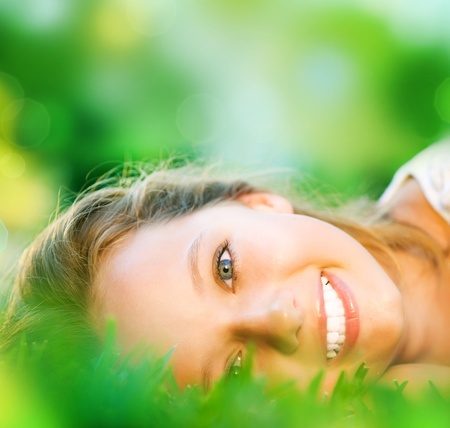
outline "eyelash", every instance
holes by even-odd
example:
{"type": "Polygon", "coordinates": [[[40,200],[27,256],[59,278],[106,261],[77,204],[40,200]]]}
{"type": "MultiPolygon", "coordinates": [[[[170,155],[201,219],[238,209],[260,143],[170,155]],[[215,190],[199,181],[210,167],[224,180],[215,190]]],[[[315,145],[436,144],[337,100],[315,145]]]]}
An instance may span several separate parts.
{"type": "Polygon", "coordinates": [[[216,251],[214,261],[214,271],[216,279],[222,284],[223,284],[227,291],[231,291],[231,293],[235,294],[235,288],[234,284],[237,280],[238,274],[236,255],[231,245],[227,239],[219,247],[216,251]],[[232,269],[232,278],[231,276],[232,283],[231,287],[227,284],[225,280],[220,277],[220,272],[219,272],[221,257],[225,252],[229,252],[232,269]]]}

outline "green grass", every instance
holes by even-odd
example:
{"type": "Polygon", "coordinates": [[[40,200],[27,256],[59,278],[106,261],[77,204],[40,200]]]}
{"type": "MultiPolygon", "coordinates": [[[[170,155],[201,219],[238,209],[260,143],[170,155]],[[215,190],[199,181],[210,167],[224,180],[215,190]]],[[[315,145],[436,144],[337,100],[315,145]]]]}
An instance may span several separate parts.
{"type": "Polygon", "coordinates": [[[138,360],[132,355],[126,358],[119,357],[115,341],[115,331],[111,328],[101,350],[88,355],[84,352],[63,352],[57,339],[50,341],[29,341],[25,335],[12,349],[2,355],[0,369],[0,427],[7,427],[235,427],[418,427],[450,427],[450,404],[431,387],[420,399],[409,401],[404,397],[405,384],[390,388],[365,384],[364,379],[368,370],[362,365],[352,380],[342,376],[330,397],[319,397],[320,374],[303,394],[289,384],[268,391],[263,378],[254,379],[251,374],[251,366],[243,370],[237,378],[221,379],[208,393],[195,385],[179,392],[169,368],[170,354],[157,360],[148,355],[138,360]]]}

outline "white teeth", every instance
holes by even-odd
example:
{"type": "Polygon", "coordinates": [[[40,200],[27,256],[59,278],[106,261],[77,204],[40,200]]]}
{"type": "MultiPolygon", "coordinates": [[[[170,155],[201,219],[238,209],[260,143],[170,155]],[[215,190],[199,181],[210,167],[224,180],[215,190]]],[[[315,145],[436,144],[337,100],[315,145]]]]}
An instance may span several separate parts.
{"type": "Polygon", "coordinates": [[[332,301],[334,298],[334,293],[333,291],[329,291],[325,289],[324,290],[324,299],[328,301],[332,301]]]}
{"type": "Polygon", "coordinates": [[[327,358],[330,359],[334,358],[337,354],[333,349],[332,351],[328,351],[327,354],[327,358]]]}
{"type": "Polygon", "coordinates": [[[327,310],[327,315],[331,317],[336,317],[345,315],[344,314],[344,309],[339,299],[340,307],[336,301],[333,301],[329,302],[325,301],[325,303],[327,310]]]}
{"type": "Polygon", "coordinates": [[[337,342],[339,338],[339,333],[337,332],[329,332],[331,333],[327,333],[327,344],[333,344],[337,343],[337,342]]]}
{"type": "Polygon", "coordinates": [[[323,292],[325,311],[327,319],[327,359],[330,360],[334,358],[339,352],[345,340],[345,311],[341,300],[325,276],[321,276],[321,280],[323,288],[323,292]]]}
{"type": "Polygon", "coordinates": [[[339,332],[339,328],[341,323],[340,320],[341,317],[332,317],[328,316],[327,321],[327,331],[332,332],[332,331],[337,332],[339,332]]]}

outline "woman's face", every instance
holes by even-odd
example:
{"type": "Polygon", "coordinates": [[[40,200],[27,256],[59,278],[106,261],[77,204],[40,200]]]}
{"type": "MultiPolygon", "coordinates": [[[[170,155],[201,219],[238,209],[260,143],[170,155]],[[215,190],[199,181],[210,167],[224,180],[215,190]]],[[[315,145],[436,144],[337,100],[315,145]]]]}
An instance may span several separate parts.
{"type": "Polygon", "coordinates": [[[248,345],[252,343],[254,372],[264,374],[272,381],[296,380],[300,388],[306,386],[320,371],[324,371],[324,389],[331,390],[342,370],[352,375],[364,360],[373,378],[380,375],[393,360],[402,341],[404,324],[401,296],[396,286],[375,259],[354,239],[336,227],[314,218],[293,214],[289,201],[275,195],[253,194],[241,197],[239,201],[223,202],[161,225],[150,225],[128,235],[111,249],[100,268],[97,284],[100,294],[104,294],[103,315],[117,318],[119,340],[126,351],[139,343],[148,344],[161,354],[173,349],[172,362],[175,376],[181,387],[194,383],[208,386],[225,373],[235,373],[248,357],[248,345]]]}

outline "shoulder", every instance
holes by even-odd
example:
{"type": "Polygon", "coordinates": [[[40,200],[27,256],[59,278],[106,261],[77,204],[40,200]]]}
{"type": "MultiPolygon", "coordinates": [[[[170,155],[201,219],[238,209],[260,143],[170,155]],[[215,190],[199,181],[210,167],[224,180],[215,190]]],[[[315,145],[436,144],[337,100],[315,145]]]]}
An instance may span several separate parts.
{"type": "Polygon", "coordinates": [[[379,204],[394,221],[411,225],[420,228],[433,237],[443,249],[448,250],[450,243],[450,138],[427,148],[399,169],[388,187],[380,199],[379,204]]]}
{"type": "Polygon", "coordinates": [[[379,200],[380,205],[388,206],[393,202],[402,188],[409,179],[414,178],[418,184],[423,195],[436,212],[440,214],[449,224],[450,222],[450,137],[425,149],[404,165],[396,172],[392,181],[379,200]]]}
{"type": "Polygon", "coordinates": [[[404,395],[409,398],[420,398],[426,389],[430,387],[446,397],[450,397],[450,367],[446,366],[429,364],[419,364],[409,364],[395,365],[391,367],[384,373],[380,379],[380,383],[397,389],[399,387],[404,390],[404,395]]]}

